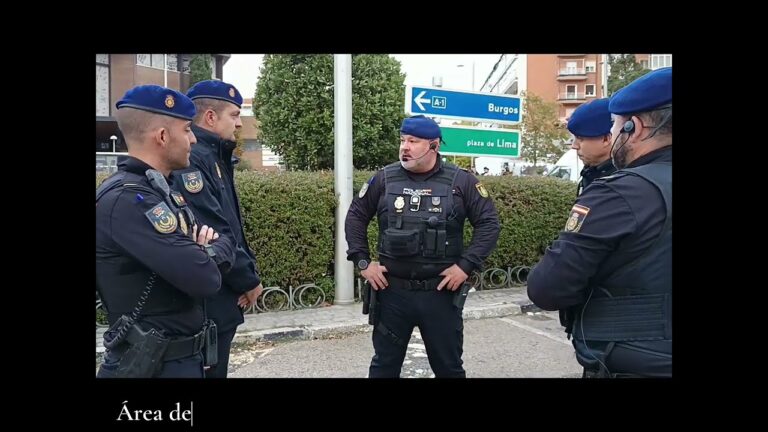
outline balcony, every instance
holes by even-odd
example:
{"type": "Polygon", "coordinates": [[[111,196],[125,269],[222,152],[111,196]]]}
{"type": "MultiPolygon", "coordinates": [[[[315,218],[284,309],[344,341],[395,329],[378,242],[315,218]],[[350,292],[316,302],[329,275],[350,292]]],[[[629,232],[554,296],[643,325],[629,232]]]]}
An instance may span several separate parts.
{"type": "Polygon", "coordinates": [[[565,93],[558,93],[558,101],[564,104],[581,103],[585,102],[585,93],[567,92],[565,93]]]}
{"type": "Polygon", "coordinates": [[[558,81],[568,81],[585,80],[587,77],[585,68],[563,68],[559,70],[557,78],[558,81]]]}

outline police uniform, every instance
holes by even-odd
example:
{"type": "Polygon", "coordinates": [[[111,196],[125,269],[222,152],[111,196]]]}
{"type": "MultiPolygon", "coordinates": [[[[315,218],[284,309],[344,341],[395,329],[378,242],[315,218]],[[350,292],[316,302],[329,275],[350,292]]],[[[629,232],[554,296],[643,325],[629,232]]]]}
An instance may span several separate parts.
{"type": "MultiPolygon", "coordinates": [[[[600,137],[611,134],[611,129],[613,122],[608,108],[609,102],[608,98],[599,99],[580,105],[572,114],[567,124],[567,128],[574,136],[587,138],[600,137]]],[[[585,166],[580,173],[580,180],[577,189],[577,196],[581,194],[585,188],[597,178],[604,177],[611,174],[616,170],[610,157],[595,166],[585,166]]]]}
{"type": "MultiPolygon", "coordinates": [[[[367,236],[367,226],[374,215],[378,215],[379,227],[378,253],[380,261],[388,270],[385,274],[389,287],[377,291],[379,307],[372,337],[375,352],[369,371],[369,377],[399,377],[408,342],[415,326],[419,326],[426,348],[431,367],[437,377],[465,377],[461,358],[463,351],[463,312],[452,304],[459,291],[435,290],[443,278],[440,273],[455,263],[468,275],[480,267],[495,247],[500,229],[496,208],[485,187],[471,174],[451,164],[442,162],[439,153],[434,168],[426,173],[409,172],[397,162],[385,167],[364,184],[357,197],[353,199],[345,221],[346,239],[349,245],[348,259],[364,268],[370,260],[367,236]],[[467,217],[474,228],[472,243],[464,250],[463,229],[467,217]]],[[[422,116],[404,119],[400,133],[427,139],[440,138],[440,129],[434,121],[422,116]]]]}
{"type": "MultiPolygon", "coordinates": [[[[528,295],[535,304],[546,310],[577,308],[572,336],[578,362],[585,368],[585,377],[626,376],[671,377],[672,311],[671,253],[672,205],[671,179],[672,165],[671,145],[643,155],[612,175],[597,179],[578,198],[570,213],[564,230],[528,276],[528,295]]],[[[609,108],[612,114],[629,115],[645,112],[668,104],[671,113],[671,68],[652,72],[638,79],[617,93],[610,101],[609,108]]]]}
{"type": "MultiPolygon", "coordinates": [[[[584,138],[592,138],[610,135],[613,122],[608,108],[609,98],[602,98],[580,105],[572,114],[566,127],[575,137],[584,138]]],[[[590,185],[595,179],[607,176],[616,171],[611,158],[607,154],[607,159],[594,166],[585,166],[580,173],[580,178],[577,188],[577,196],[581,195],[586,187],[590,185]]],[[[568,309],[559,310],[560,323],[565,327],[566,332],[570,335],[575,318],[576,307],[568,309]]]]}
{"type": "MultiPolygon", "coordinates": [[[[238,298],[243,294],[257,287],[261,282],[256,263],[256,259],[246,240],[242,224],[239,202],[234,182],[233,153],[237,142],[223,139],[216,134],[193,124],[192,128],[197,140],[190,153],[190,165],[187,169],[175,171],[172,175],[173,184],[181,191],[200,222],[212,227],[220,236],[227,237],[236,245],[234,263],[231,269],[223,278],[221,290],[214,296],[206,300],[208,316],[216,322],[219,333],[218,340],[218,364],[207,370],[206,376],[210,378],[226,378],[231,344],[238,326],[244,322],[243,312],[237,304],[238,298]]],[[[187,93],[190,99],[206,98],[226,101],[240,108],[243,98],[234,86],[220,81],[210,80],[197,83],[187,93]]]]}
{"type": "MultiPolygon", "coordinates": [[[[224,272],[234,259],[234,248],[228,239],[219,238],[206,247],[199,246],[191,237],[194,217],[178,192],[165,189],[168,180],[142,160],[129,156],[118,163],[118,172],[103,182],[96,195],[96,283],[111,328],[104,335],[105,346],[115,345],[106,351],[103,363],[98,373],[99,377],[115,377],[124,355],[140,338],[139,330],[146,332],[157,331],[171,340],[163,357],[163,364],[154,372],[153,377],[203,377],[204,313],[201,298],[217,293],[221,284],[220,267],[224,272]],[[123,325],[121,317],[134,317],[135,326],[123,325]]],[[[188,120],[194,116],[194,105],[186,96],[173,90],[152,85],[130,89],[117,104],[117,109],[132,108],[188,120]]]]}

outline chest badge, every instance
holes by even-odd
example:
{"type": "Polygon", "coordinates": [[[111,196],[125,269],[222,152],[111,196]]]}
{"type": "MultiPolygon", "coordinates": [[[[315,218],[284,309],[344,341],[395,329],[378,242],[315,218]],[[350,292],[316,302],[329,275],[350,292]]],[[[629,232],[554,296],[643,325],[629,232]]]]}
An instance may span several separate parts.
{"type": "Polygon", "coordinates": [[[192,193],[196,193],[200,192],[203,188],[203,182],[202,177],[199,170],[194,172],[186,173],[185,172],[182,176],[185,189],[192,193]]]}
{"type": "Polygon", "coordinates": [[[394,206],[396,210],[396,212],[400,213],[402,212],[405,205],[405,202],[403,197],[402,196],[398,196],[394,202],[394,206]]]}

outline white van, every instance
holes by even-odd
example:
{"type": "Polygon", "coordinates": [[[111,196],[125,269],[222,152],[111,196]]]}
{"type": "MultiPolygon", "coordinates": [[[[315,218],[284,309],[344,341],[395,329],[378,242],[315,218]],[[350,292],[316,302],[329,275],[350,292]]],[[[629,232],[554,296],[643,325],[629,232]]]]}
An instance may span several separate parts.
{"type": "Polygon", "coordinates": [[[579,159],[576,149],[570,149],[564,153],[551,170],[547,172],[547,177],[552,177],[565,179],[577,183],[580,177],[580,173],[584,166],[583,162],[579,159]]]}

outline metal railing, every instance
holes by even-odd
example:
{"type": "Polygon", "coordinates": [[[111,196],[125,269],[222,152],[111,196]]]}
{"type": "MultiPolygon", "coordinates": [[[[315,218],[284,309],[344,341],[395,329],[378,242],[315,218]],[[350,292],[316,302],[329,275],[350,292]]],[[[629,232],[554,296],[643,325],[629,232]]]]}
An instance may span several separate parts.
{"type": "Polygon", "coordinates": [[[244,313],[249,314],[264,312],[269,312],[307,308],[317,307],[325,304],[326,296],[322,289],[313,283],[306,283],[294,288],[290,285],[287,291],[277,286],[270,287],[266,287],[261,295],[257,300],[255,304],[246,309],[244,313]]]}
{"type": "Polygon", "coordinates": [[[561,100],[574,100],[585,99],[585,94],[583,93],[569,92],[565,93],[559,93],[558,95],[558,99],[561,100]]]}
{"type": "MultiPolygon", "coordinates": [[[[325,304],[326,300],[325,292],[314,283],[305,283],[295,288],[291,286],[286,290],[277,286],[266,287],[256,303],[245,310],[244,314],[250,314],[319,307],[325,304]]],[[[472,287],[478,290],[486,290],[518,287],[526,285],[527,277],[531,267],[519,265],[514,267],[510,266],[505,269],[497,268],[490,268],[480,272],[473,272],[468,280],[472,287]]],[[[356,300],[360,298],[359,292],[363,279],[357,278],[356,300]]],[[[97,293],[96,300],[96,311],[100,310],[105,311],[97,293]]],[[[96,321],[96,327],[106,327],[109,325],[96,321]]]]}
{"type": "Polygon", "coordinates": [[[559,69],[559,76],[578,75],[585,75],[586,73],[586,69],[584,68],[563,68],[559,69]]]}
{"type": "Polygon", "coordinates": [[[482,290],[511,288],[523,286],[527,283],[527,276],[531,269],[529,266],[521,266],[507,267],[506,269],[496,268],[491,268],[487,269],[481,273],[477,272],[473,272],[469,279],[470,285],[477,290],[482,290]]]}
{"type": "MultiPolygon", "coordinates": [[[[322,289],[313,283],[306,283],[294,288],[290,285],[287,291],[277,286],[270,287],[266,287],[254,305],[251,306],[244,311],[245,314],[249,314],[318,307],[324,305],[326,300],[326,296],[322,289]]],[[[97,294],[96,301],[96,312],[97,316],[96,327],[109,327],[106,323],[99,323],[98,311],[100,310],[105,314],[102,303],[97,294]]]]}

